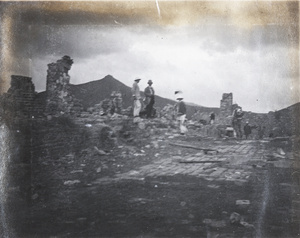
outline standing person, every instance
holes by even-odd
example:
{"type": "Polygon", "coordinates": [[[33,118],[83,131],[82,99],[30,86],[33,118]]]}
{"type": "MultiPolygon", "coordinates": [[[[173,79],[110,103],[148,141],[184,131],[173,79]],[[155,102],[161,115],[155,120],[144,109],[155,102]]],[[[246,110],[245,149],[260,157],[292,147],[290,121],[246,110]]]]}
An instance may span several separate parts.
{"type": "Polygon", "coordinates": [[[252,129],[251,126],[250,126],[248,121],[246,121],[246,123],[244,127],[244,133],[246,137],[247,140],[248,138],[248,136],[252,133],[252,129]]]}
{"type": "Polygon", "coordinates": [[[266,127],[264,126],[259,125],[258,128],[258,139],[263,139],[265,132],[266,127]]]}
{"type": "Polygon", "coordinates": [[[141,100],[139,85],[138,84],[141,79],[137,78],[139,79],[135,79],[132,87],[133,103],[133,115],[134,117],[133,122],[136,123],[140,121],[140,117],[141,105],[140,99],[141,100]]]}
{"type": "Polygon", "coordinates": [[[153,111],[153,106],[155,102],[154,98],[155,92],[152,86],[153,83],[152,80],[149,80],[148,83],[149,86],[146,87],[144,91],[145,97],[146,97],[145,99],[146,109],[145,107],[146,113],[146,117],[148,118],[152,117],[153,111]]]}
{"type": "Polygon", "coordinates": [[[184,135],[187,131],[187,129],[184,125],[185,120],[186,116],[186,106],[184,102],[183,101],[183,97],[181,92],[175,92],[176,96],[176,98],[178,101],[176,105],[177,119],[179,122],[179,124],[180,134],[184,135]]]}
{"type": "Polygon", "coordinates": [[[237,107],[233,112],[233,115],[232,124],[237,136],[237,138],[242,138],[242,132],[241,125],[244,113],[245,112],[243,112],[241,107],[237,107]]]}
{"type": "Polygon", "coordinates": [[[210,117],[210,124],[214,124],[215,119],[215,115],[214,112],[211,112],[210,117]]]}

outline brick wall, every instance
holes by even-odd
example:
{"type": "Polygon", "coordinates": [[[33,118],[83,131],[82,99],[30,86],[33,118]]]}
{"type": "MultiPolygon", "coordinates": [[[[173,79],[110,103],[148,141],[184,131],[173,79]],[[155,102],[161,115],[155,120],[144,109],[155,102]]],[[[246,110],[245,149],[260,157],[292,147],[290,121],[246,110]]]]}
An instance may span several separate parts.
{"type": "Polygon", "coordinates": [[[14,223],[9,223],[7,229],[13,228],[10,232],[15,232],[16,230],[21,229],[20,225],[24,219],[25,214],[29,214],[28,210],[31,200],[31,165],[30,160],[31,156],[30,151],[30,133],[28,119],[24,118],[16,123],[16,120],[12,121],[7,118],[2,118],[0,121],[0,152],[1,160],[0,164],[1,180],[1,190],[0,194],[2,194],[1,198],[1,207],[3,214],[5,214],[7,221],[14,221],[14,223]],[[19,226],[10,227],[15,224],[19,226]]]}
{"type": "Polygon", "coordinates": [[[1,102],[3,113],[12,118],[19,117],[25,117],[29,118],[34,110],[34,99],[36,95],[35,88],[31,78],[23,76],[13,75],[11,77],[11,86],[7,92],[1,98],[1,102]]]}

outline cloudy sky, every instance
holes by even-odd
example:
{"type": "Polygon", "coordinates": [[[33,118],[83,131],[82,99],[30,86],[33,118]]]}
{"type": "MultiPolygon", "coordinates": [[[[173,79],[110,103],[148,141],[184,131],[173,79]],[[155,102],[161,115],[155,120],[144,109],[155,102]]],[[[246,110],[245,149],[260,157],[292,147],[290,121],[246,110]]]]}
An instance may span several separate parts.
{"type": "Polygon", "coordinates": [[[1,83],[2,93],[8,89],[11,74],[18,74],[32,77],[37,91],[45,90],[48,63],[55,62],[64,55],[69,55],[75,61],[69,72],[72,84],[78,84],[100,79],[109,74],[130,87],[136,77],[142,78],[140,85],[142,89],[147,86],[147,80],[152,79],[157,95],[173,99],[174,90],[182,90],[186,101],[205,106],[219,107],[222,94],[232,92],[236,103],[242,106],[245,111],[266,112],[283,108],[299,102],[299,26],[298,21],[299,3],[295,2],[214,2],[172,2],[160,1],[134,2],[112,2],[24,3],[1,3],[2,34],[1,83]]]}

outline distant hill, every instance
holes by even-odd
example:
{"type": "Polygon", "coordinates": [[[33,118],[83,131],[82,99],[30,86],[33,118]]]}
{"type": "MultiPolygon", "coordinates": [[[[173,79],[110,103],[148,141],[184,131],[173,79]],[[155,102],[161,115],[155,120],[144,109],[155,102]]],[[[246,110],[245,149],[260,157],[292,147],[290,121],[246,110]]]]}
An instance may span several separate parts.
{"type": "Polygon", "coordinates": [[[112,91],[119,91],[122,93],[123,103],[125,107],[129,106],[129,102],[131,95],[130,88],[124,84],[114,78],[110,75],[108,75],[102,79],[88,82],[83,84],[74,85],[70,84],[70,89],[74,96],[82,101],[82,105],[86,108],[91,107],[99,103],[103,100],[110,97],[112,91]]]}
{"type": "MultiPolygon", "coordinates": [[[[117,91],[121,92],[123,101],[123,107],[126,108],[133,105],[132,98],[131,87],[127,86],[110,75],[108,75],[101,79],[82,84],[74,85],[70,84],[70,90],[74,96],[78,99],[82,101],[82,106],[86,109],[95,105],[99,103],[103,100],[110,97],[112,91],[117,91]]],[[[202,112],[212,112],[218,113],[220,108],[212,108],[199,106],[195,104],[191,103],[187,103],[187,117],[189,117],[199,110],[202,112]]],[[[156,95],[155,100],[155,108],[162,108],[168,104],[174,105],[176,101],[165,98],[156,95]]],[[[45,99],[45,92],[41,92],[39,95],[40,100],[45,99]]],[[[144,96],[143,92],[140,93],[144,96]]]]}

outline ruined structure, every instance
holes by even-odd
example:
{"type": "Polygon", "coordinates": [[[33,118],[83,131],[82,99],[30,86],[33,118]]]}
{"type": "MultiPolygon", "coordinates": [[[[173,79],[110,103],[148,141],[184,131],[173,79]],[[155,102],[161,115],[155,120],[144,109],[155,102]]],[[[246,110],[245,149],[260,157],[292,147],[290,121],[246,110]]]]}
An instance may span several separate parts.
{"type": "Polygon", "coordinates": [[[69,87],[70,77],[68,72],[71,68],[73,61],[69,56],[65,56],[59,60],[55,63],[48,64],[47,77],[46,91],[47,95],[46,104],[46,114],[54,115],[65,114],[75,114],[81,111],[82,109],[80,102],[73,97],[70,91],[70,85],[69,87]]]}
{"type": "MultiPolygon", "coordinates": [[[[102,110],[101,114],[104,115],[112,115],[116,113],[119,114],[123,114],[122,101],[122,95],[121,93],[117,91],[113,91],[110,96],[110,98],[107,98],[100,102],[102,110]]],[[[97,105],[94,105],[95,109],[97,109],[97,105]]]]}
{"type": "Polygon", "coordinates": [[[36,94],[34,85],[31,78],[29,77],[15,75],[11,75],[11,86],[7,92],[2,97],[1,103],[2,105],[3,114],[6,114],[6,116],[10,116],[14,118],[19,117],[25,117],[30,118],[31,114],[34,109],[34,99],[36,94]]]}
{"type": "Polygon", "coordinates": [[[223,93],[222,98],[220,104],[220,118],[225,118],[232,115],[233,96],[233,94],[231,93],[223,93]]]}

